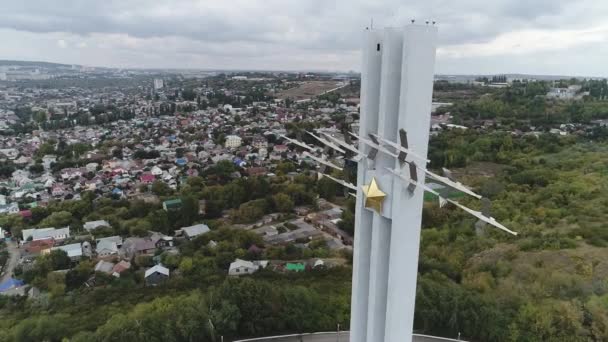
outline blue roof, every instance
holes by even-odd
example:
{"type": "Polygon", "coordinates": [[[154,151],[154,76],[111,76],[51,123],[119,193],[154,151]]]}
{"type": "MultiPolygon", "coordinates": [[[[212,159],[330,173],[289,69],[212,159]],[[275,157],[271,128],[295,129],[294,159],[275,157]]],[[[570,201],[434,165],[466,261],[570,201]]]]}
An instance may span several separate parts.
{"type": "Polygon", "coordinates": [[[122,194],[122,190],[118,188],[114,188],[112,191],[113,194],[122,194]]]}
{"type": "Polygon", "coordinates": [[[183,158],[179,158],[174,162],[179,165],[184,165],[188,163],[187,159],[183,158]]]}
{"type": "Polygon", "coordinates": [[[14,288],[19,287],[24,285],[24,282],[21,280],[10,278],[10,279],[1,284],[0,285],[0,293],[3,292],[10,290],[14,288]]]}

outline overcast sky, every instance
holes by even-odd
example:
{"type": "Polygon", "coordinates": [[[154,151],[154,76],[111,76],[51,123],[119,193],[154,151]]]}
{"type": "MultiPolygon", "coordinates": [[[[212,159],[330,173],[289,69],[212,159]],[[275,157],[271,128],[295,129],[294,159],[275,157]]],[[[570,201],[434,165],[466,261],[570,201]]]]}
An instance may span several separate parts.
{"type": "Polygon", "coordinates": [[[437,64],[437,73],[467,74],[520,73],[596,76],[608,76],[608,1],[604,0],[282,0],[36,0],[19,1],[2,0],[0,4],[0,59],[36,60],[76,64],[118,67],[302,70],[359,70],[361,33],[373,17],[375,27],[404,25],[414,18],[420,21],[431,19],[438,21],[440,39],[437,64]]]}

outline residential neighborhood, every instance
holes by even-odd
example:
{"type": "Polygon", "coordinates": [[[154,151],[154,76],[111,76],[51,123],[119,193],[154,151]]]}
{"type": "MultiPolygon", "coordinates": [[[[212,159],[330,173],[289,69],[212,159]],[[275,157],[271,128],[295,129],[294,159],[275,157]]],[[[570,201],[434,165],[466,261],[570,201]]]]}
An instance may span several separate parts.
{"type": "MultiPolygon", "coordinates": [[[[191,201],[186,191],[201,179],[205,186],[261,178],[296,182],[297,176],[316,177],[314,161],[282,136],[294,133],[292,124],[314,127],[338,139],[345,139],[343,125],[352,125],[355,131],[358,114],[358,78],[349,75],[292,74],[283,73],[231,75],[202,74],[188,75],[150,75],[146,72],[112,75],[112,71],[91,69],[84,72],[58,67],[41,70],[51,78],[67,79],[76,73],[103,82],[112,76],[128,80],[128,85],[118,87],[106,86],[93,89],[75,86],[45,89],[37,87],[27,78],[0,84],[0,119],[5,130],[14,134],[0,136],[0,212],[16,218],[24,228],[8,227],[1,234],[14,247],[12,255],[16,261],[3,269],[3,280],[12,294],[14,287],[41,290],[30,281],[19,283],[23,275],[36,270],[41,259],[65,253],[64,273],[92,262],[92,272],[81,280],[84,287],[106,286],[105,274],[117,279],[129,272],[140,274],[143,286],[161,286],[166,280],[184,275],[172,261],[185,258],[182,254],[220,225],[232,224],[232,228],[254,237],[257,242],[245,246],[246,258],[239,254],[222,270],[228,275],[245,275],[263,269],[285,272],[292,268],[281,252],[270,260],[260,259],[281,249],[298,247],[297,257],[319,255],[330,258],[352,250],[353,236],[337,226],[343,214],[342,207],[320,198],[294,199],[274,199],[278,210],[253,218],[243,218],[240,211],[218,209],[212,193],[191,201]],[[191,223],[172,230],[150,218],[144,226],[114,219],[110,210],[78,219],[74,211],[48,212],[51,208],[66,206],[73,202],[91,203],[92,208],[113,203],[142,203],[170,220],[191,223]],[[184,219],[182,213],[193,205],[192,217],[184,219]],[[325,92],[330,89],[341,92],[337,97],[325,92]],[[300,86],[310,95],[297,94],[300,86]],[[51,214],[40,221],[40,213],[51,214]]],[[[220,237],[205,242],[210,250],[224,248],[220,237]]],[[[348,163],[341,156],[335,155],[335,162],[340,165],[348,163]]],[[[316,257],[308,269],[324,261],[316,257]]],[[[178,223],[169,221],[169,227],[178,223]]]]}
{"type": "MultiPolygon", "coordinates": [[[[124,86],[101,86],[93,89],[76,85],[42,89],[25,77],[0,84],[0,128],[8,134],[0,135],[0,213],[14,217],[25,227],[21,230],[6,226],[0,235],[15,244],[16,261],[3,270],[3,280],[8,281],[15,270],[22,272],[32,267],[37,257],[57,251],[65,252],[73,269],[82,259],[95,261],[95,271],[118,277],[126,270],[141,268],[146,285],[161,285],[175,267],[162,266],[160,255],[180,255],[184,246],[200,240],[220,223],[258,236],[263,247],[252,244],[244,246],[249,259],[235,258],[223,271],[230,275],[251,274],[261,269],[288,270],[292,267],[267,267],[284,261],[259,259],[270,246],[291,246],[311,251],[310,244],[321,246],[334,256],[352,249],[352,231],[343,230],[344,202],[334,204],[335,186],[326,194],[322,189],[314,195],[320,198],[304,200],[285,190],[290,197],[273,198],[273,208],[260,213],[239,203],[218,207],[217,195],[210,191],[214,186],[235,182],[250,182],[259,178],[299,182],[298,177],[310,176],[321,180],[323,170],[303,149],[285,136],[301,139],[310,148],[340,168],[349,169],[353,164],[342,155],[329,152],[307,133],[314,131],[340,141],[349,141],[358,130],[359,102],[359,79],[354,75],[282,73],[221,74],[217,73],[165,74],[89,69],[83,72],[61,67],[43,69],[42,73],[54,79],[67,79],[75,74],[104,83],[114,76],[124,81],[124,86]],[[75,201],[91,203],[93,207],[105,200],[128,203],[139,203],[163,210],[173,229],[164,229],[151,216],[144,226],[111,219],[111,211],[82,221],[66,210],[43,219],[36,218],[49,209],[75,201]],[[207,189],[193,200],[187,196],[194,183],[207,189]],[[44,226],[30,222],[65,224],[61,226],[44,226]],[[191,210],[192,216],[184,219],[183,210],[191,210]],[[145,262],[134,262],[145,257],[153,258],[145,262]],[[174,226],[183,220],[187,225],[174,226]]],[[[454,121],[451,102],[445,101],[439,92],[430,129],[434,136],[445,130],[495,129],[501,124],[491,118],[473,123],[454,121]]],[[[603,120],[585,124],[564,124],[511,130],[513,136],[537,135],[544,131],[554,135],[585,134],[594,127],[605,127],[603,120]]],[[[577,84],[562,88],[557,85],[545,95],[550,101],[570,101],[590,94],[577,84]]],[[[497,78],[505,90],[521,81],[497,78]]],[[[218,241],[207,241],[208,248],[219,248],[218,241]]],[[[475,80],[473,87],[493,85],[475,80]]],[[[94,287],[95,279],[86,279],[83,283],[94,287]]]]}
{"type": "MultiPolygon", "coordinates": [[[[292,313],[324,312],[312,320],[327,330],[348,319],[352,271],[358,162],[375,162],[372,154],[360,155],[360,145],[377,136],[359,136],[360,76],[356,73],[159,70],[10,65],[0,87],[0,313],[18,312],[23,324],[6,319],[14,335],[38,331],[65,320],[65,311],[79,313],[62,327],[77,341],[90,340],[85,323],[95,322],[96,333],[103,334],[108,323],[122,333],[121,323],[139,321],[140,315],[170,305],[190,308],[189,317],[204,313],[204,329],[213,328],[231,333],[230,337],[264,335],[256,329],[267,324],[266,332],[304,329],[292,313]],[[290,317],[279,327],[262,320],[271,315],[290,317]],[[116,312],[130,312],[127,320],[116,312]]],[[[452,303],[426,296],[440,290],[466,304],[470,295],[500,292],[501,286],[495,279],[510,277],[510,268],[501,263],[513,255],[537,252],[546,237],[552,251],[563,252],[577,244],[600,245],[606,242],[559,216],[574,206],[568,198],[583,193],[590,199],[600,191],[581,191],[582,186],[599,184],[602,148],[593,151],[594,164],[584,164],[586,179],[561,184],[550,204],[522,208],[522,202],[544,199],[555,173],[566,173],[580,162],[582,151],[595,149],[588,141],[603,141],[608,134],[608,120],[600,106],[608,91],[605,81],[587,80],[538,80],[519,76],[449,77],[437,75],[431,112],[428,164],[436,178],[426,176],[419,265],[420,293],[433,310],[452,303]],[[524,235],[521,243],[493,234],[484,224],[460,215],[454,206],[465,200],[468,187],[452,188],[459,178],[493,201],[488,209],[511,226],[524,227],[569,223],[562,236],[524,235]],[[573,162],[555,168],[558,153],[574,154],[573,162]],[[523,213],[508,221],[508,211],[523,213]],[[495,246],[496,250],[484,255],[486,246],[495,246]]],[[[381,140],[379,154],[396,155],[411,151],[381,140]]],[[[546,262],[539,262],[518,273],[541,272],[546,262]]],[[[111,335],[97,340],[123,340],[124,335],[111,335]]],[[[172,317],[161,316],[163,321],[173,325],[172,317]]]]}

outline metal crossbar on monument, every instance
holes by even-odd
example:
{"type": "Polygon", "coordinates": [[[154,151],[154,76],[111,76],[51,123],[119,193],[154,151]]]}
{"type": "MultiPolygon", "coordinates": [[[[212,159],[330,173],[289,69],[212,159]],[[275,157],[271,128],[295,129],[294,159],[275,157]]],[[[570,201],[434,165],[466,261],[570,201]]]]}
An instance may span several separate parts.
{"type": "MultiPolygon", "coordinates": [[[[306,132],[328,148],[345,154],[349,152],[355,155],[349,159],[359,162],[365,158],[375,161],[378,152],[379,152],[398,160],[401,166],[409,165],[398,169],[386,168],[386,170],[392,174],[399,180],[412,192],[417,186],[438,197],[441,208],[447,203],[450,203],[476,218],[483,224],[487,224],[513,235],[518,233],[509,229],[490,216],[489,209],[489,200],[476,193],[461,183],[454,180],[447,169],[443,172],[449,176],[442,176],[430,171],[424,166],[419,165],[411,159],[415,159],[425,166],[429,161],[425,158],[421,157],[412,149],[407,146],[407,131],[399,130],[400,144],[370,133],[368,140],[353,133],[351,135],[370,148],[370,152],[364,158],[356,147],[325,133],[320,133],[327,138],[326,140],[310,132],[306,132]],[[441,194],[427,186],[424,182],[418,179],[418,171],[423,174],[452,188],[482,201],[485,210],[477,211],[469,208],[452,199],[444,198],[441,194]],[[409,176],[403,171],[408,169],[409,176]]],[[[341,170],[342,168],[321,157],[317,157],[307,152],[303,154],[323,166],[341,170]]],[[[322,175],[351,190],[357,191],[356,186],[343,180],[321,172],[322,175]]],[[[289,142],[312,151],[311,147],[299,141],[282,136],[289,142]]]]}

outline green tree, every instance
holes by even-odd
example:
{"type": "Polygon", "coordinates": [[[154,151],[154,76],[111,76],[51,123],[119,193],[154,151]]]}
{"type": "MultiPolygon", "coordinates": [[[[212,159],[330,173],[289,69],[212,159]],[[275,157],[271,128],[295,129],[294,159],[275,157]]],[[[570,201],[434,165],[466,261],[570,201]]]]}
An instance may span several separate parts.
{"type": "Polygon", "coordinates": [[[25,228],[25,224],[21,215],[17,214],[10,214],[8,215],[0,215],[0,227],[7,230],[11,232],[14,237],[21,238],[21,229],[25,228]]]}
{"type": "Polygon", "coordinates": [[[215,304],[212,308],[210,317],[213,323],[218,334],[224,336],[229,337],[236,336],[238,329],[238,324],[242,317],[241,316],[238,306],[229,302],[230,301],[222,300],[217,304],[215,304]]]}
{"type": "Polygon", "coordinates": [[[66,335],[68,328],[61,319],[61,316],[49,316],[46,315],[35,318],[22,320],[15,328],[14,341],[23,342],[52,341],[61,341],[66,335]]]}
{"type": "Polygon", "coordinates": [[[166,234],[170,233],[173,226],[172,225],[168,214],[165,210],[159,209],[149,213],[146,217],[152,228],[154,230],[162,232],[166,234]]]}
{"type": "Polygon", "coordinates": [[[54,298],[58,298],[65,294],[66,285],[65,282],[66,275],[67,274],[63,273],[52,272],[47,275],[47,284],[50,295],[54,298]]]}
{"type": "Polygon", "coordinates": [[[129,229],[130,234],[135,236],[144,237],[148,235],[148,231],[152,230],[153,226],[151,222],[147,220],[141,219],[139,220],[130,220],[131,224],[128,229],[129,229]]]}
{"type": "Polygon", "coordinates": [[[151,189],[152,193],[153,193],[158,196],[167,196],[172,195],[173,191],[167,184],[162,181],[156,180],[158,181],[153,182],[151,189]]]}
{"type": "Polygon", "coordinates": [[[296,169],[295,165],[291,162],[287,161],[282,161],[277,165],[276,170],[278,175],[285,175],[289,173],[290,172],[294,172],[296,169]]]}
{"type": "Polygon", "coordinates": [[[73,217],[71,212],[67,211],[61,211],[57,212],[54,212],[50,215],[41,221],[39,225],[43,227],[63,227],[69,225],[72,221],[73,217]]]}
{"type": "Polygon", "coordinates": [[[42,164],[34,164],[29,167],[29,171],[32,173],[42,173],[44,170],[44,168],[42,164]]]}
{"type": "Polygon", "coordinates": [[[47,114],[43,111],[38,111],[33,114],[33,120],[39,123],[39,124],[45,122],[47,118],[47,114]]]}
{"type": "Polygon", "coordinates": [[[266,212],[267,204],[265,199],[260,199],[247,202],[241,205],[235,213],[235,219],[239,222],[247,223],[249,222],[253,222],[261,218],[266,212]]]}
{"type": "Polygon", "coordinates": [[[286,212],[284,213],[292,212],[294,207],[294,203],[292,199],[287,195],[282,193],[280,193],[273,196],[273,200],[275,208],[280,212],[286,212]]]}
{"type": "Polygon", "coordinates": [[[71,263],[71,261],[66,252],[62,250],[58,249],[51,251],[48,255],[48,259],[50,263],[52,270],[64,270],[69,268],[71,263]]]}
{"type": "Polygon", "coordinates": [[[215,335],[208,315],[208,307],[202,296],[198,294],[193,294],[188,296],[172,297],[163,297],[148,303],[139,304],[129,313],[115,315],[105,324],[99,328],[95,334],[95,341],[108,341],[112,340],[140,342],[153,341],[213,341],[215,335]]]}
{"type": "Polygon", "coordinates": [[[70,290],[80,288],[89,278],[93,271],[93,264],[89,261],[81,261],[78,265],[66,273],[65,279],[65,283],[67,290],[70,290]]]}
{"type": "Polygon", "coordinates": [[[181,198],[182,202],[182,206],[180,209],[180,214],[181,224],[185,226],[191,225],[193,223],[198,219],[199,215],[199,206],[198,201],[195,197],[191,196],[185,196],[181,198]]]}
{"type": "Polygon", "coordinates": [[[333,201],[335,198],[336,193],[337,189],[337,183],[336,183],[332,180],[326,177],[322,177],[318,182],[317,185],[317,191],[320,197],[327,199],[329,201],[333,201]]]}

